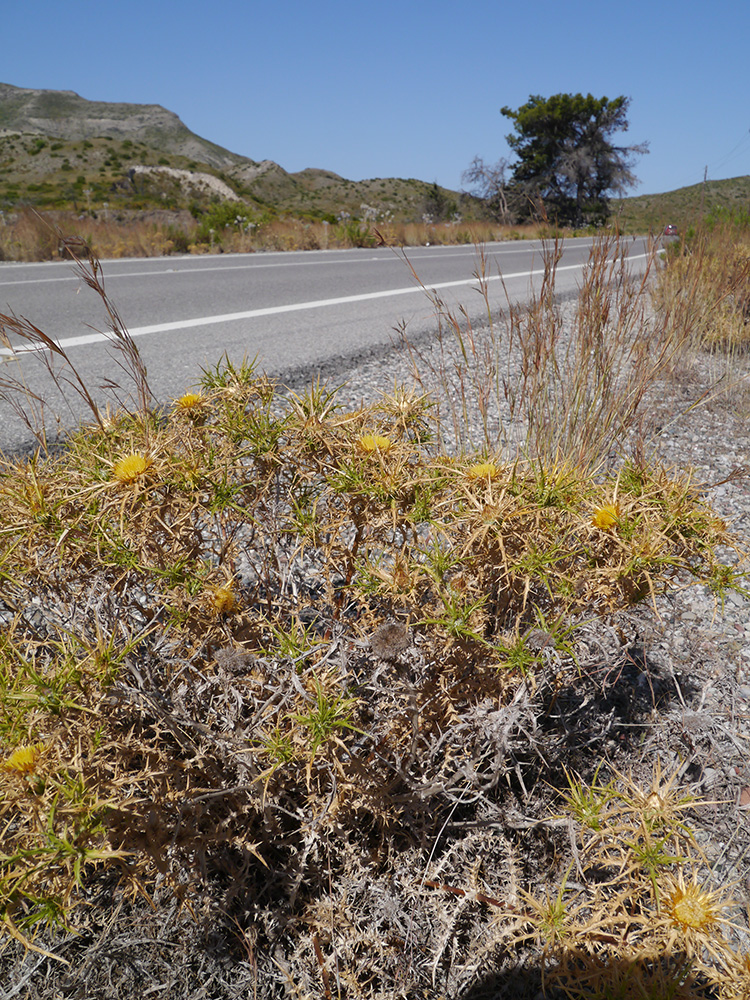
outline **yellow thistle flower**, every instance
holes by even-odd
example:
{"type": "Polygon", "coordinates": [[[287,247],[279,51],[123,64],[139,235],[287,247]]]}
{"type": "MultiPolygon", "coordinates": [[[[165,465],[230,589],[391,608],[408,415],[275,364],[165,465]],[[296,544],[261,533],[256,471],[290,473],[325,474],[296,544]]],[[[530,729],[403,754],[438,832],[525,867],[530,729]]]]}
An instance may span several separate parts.
{"type": "Polygon", "coordinates": [[[605,531],[610,529],[616,525],[621,515],[621,511],[618,504],[611,504],[609,505],[604,505],[595,509],[591,521],[593,526],[605,531]]]}
{"type": "Polygon", "coordinates": [[[728,905],[721,900],[716,892],[707,890],[695,883],[685,884],[681,878],[673,888],[666,902],[666,910],[674,924],[685,930],[707,931],[718,923],[723,923],[722,911],[728,905]]]}
{"type": "Polygon", "coordinates": [[[147,471],[151,464],[151,460],[146,456],[140,453],[132,453],[122,457],[115,463],[112,473],[112,478],[118,482],[125,485],[129,485],[134,483],[147,471]]]}
{"type": "Polygon", "coordinates": [[[43,744],[39,743],[31,746],[20,746],[0,765],[5,770],[14,771],[20,774],[26,774],[35,770],[39,758],[43,749],[43,744]]]}
{"type": "Polygon", "coordinates": [[[184,412],[193,411],[201,407],[204,401],[204,397],[200,393],[187,392],[174,401],[173,405],[176,410],[184,412]]]}
{"type": "Polygon", "coordinates": [[[237,606],[237,599],[231,583],[220,586],[214,589],[211,594],[211,603],[215,611],[220,615],[227,615],[233,612],[237,606]]]}
{"type": "Polygon", "coordinates": [[[368,454],[377,452],[380,453],[387,453],[393,446],[393,442],[387,437],[380,435],[374,435],[368,434],[359,438],[358,445],[362,451],[368,454]]]}
{"type": "Polygon", "coordinates": [[[478,480],[495,479],[498,474],[498,470],[493,462],[482,462],[470,466],[466,471],[466,476],[472,480],[478,480]]]}

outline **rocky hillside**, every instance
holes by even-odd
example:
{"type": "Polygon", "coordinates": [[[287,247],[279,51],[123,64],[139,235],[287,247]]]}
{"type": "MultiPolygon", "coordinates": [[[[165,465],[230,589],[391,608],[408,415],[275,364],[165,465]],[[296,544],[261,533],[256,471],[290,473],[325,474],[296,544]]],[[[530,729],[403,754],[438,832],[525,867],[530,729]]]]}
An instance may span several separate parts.
{"type": "Polygon", "coordinates": [[[0,210],[11,211],[20,203],[42,208],[90,210],[106,206],[127,212],[147,208],[199,208],[208,200],[241,198],[258,211],[323,217],[344,212],[354,217],[371,216],[417,219],[425,212],[449,216],[456,208],[461,195],[422,181],[390,178],[353,182],[327,170],[309,168],[293,175],[268,158],[258,162],[230,151],[193,133],[175,113],[157,105],[90,101],[71,91],[35,90],[0,83],[0,210]],[[215,177],[221,183],[212,183],[205,178],[215,177]]]}
{"type": "Polygon", "coordinates": [[[168,153],[174,153],[220,169],[252,162],[198,136],[189,130],[176,114],[156,104],[151,105],[90,101],[71,91],[33,90],[0,83],[0,131],[21,133],[32,133],[72,141],[88,140],[103,136],[147,144],[168,153]]]}

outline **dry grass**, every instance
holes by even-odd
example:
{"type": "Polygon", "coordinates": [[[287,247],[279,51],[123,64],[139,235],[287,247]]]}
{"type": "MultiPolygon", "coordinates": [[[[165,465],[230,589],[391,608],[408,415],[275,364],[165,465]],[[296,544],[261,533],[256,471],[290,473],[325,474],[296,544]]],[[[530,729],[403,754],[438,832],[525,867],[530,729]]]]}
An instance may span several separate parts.
{"type": "MultiPolygon", "coordinates": [[[[200,920],[231,927],[233,946],[250,956],[257,996],[278,996],[283,987],[309,997],[466,996],[487,962],[504,969],[531,961],[571,996],[636,998],[740,996],[748,962],[732,935],[727,899],[711,883],[692,829],[696,817],[671,774],[646,787],[613,772],[593,747],[575,755],[554,719],[566,691],[593,684],[577,640],[581,630],[675,585],[702,582],[718,596],[743,588],[738,544],[687,473],[632,459],[606,470],[595,430],[609,439],[633,427],[641,400],[685,339],[675,334],[661,353],[647,350],[664,328],[643,326],[643,288],[625,281],[608,245],[595,251],[572,340],[562,341],[552,296],[554,270],[528,314],[511,311],[510,333],[530,367],[508,388],[495,373],[506,342],[495,336],[491,383],[526,424],[524,452],[440,448],[442,414],[418,386],[399,387],[366,410],[343,411],[324,385],[286,394],[249,363],[226,360],[165,410],[154,409],[136,348],[104,290],[98,263],[69,241],[85,281],[109,305],[113,347],[133,381],[132,404],[106,417],[92,398],[92,424],[72,434],[63,452],[5,461],[0,479],[0,767],[0,907],[9,949],[22,945],[66,962],[55,927],[86,926],[105,883],[110,899],[178,900],[200,920]],[[530,857],[516,805],[548,786],[546,813],[534,819],[536,861],[530,857]],[[589,778],[560,781],[566,770],[585,769],[589,778]]],[[[473,351],[478,339],[449,316],[450,333],[463,344],[465,393],[492,359],[473,351]]],[[[4,316],[6,330],[55,351],[39,330],[4,316]]],[[[613,670],[628,652],[625,638],[612,653],[613,670]]]]}
{"type": "Polygon", "coordinates": [[[658,249],[654,246],[642,274],[630,271],[624,245],[613,236],[596,242],[584,273],[572,324],[566,323],[556,293],[556,270],[561,254],[560,241],[546,241],[543,251],[544,275],[528,307],[509,303],[504,315],[494,314],[490,301],[488,263],[482,251],[478,255],[475,276],[485,304],[487,323],[475,330],[467,315],[450,309],[437,294],[425,288],[439,321],[437,347],[418,348],[402,335],[403,346],[412,354],[414,380],[423,392],[436,391],[438,424],[444,448],[453,440],[463,449],[480,449],[512,461],[519,457],[548,466],[561,464],[594,474],[602,465],[620,461],[624,444],[638,424],[650,392],[693,346],[689,331],[673,321],[671,313],[653,310],[649,290],[660,267],[658,249]],[[468,419],[470,412],[480,414],[480,434],[468,419]]]}
{"type": "Polygon", "coordinates": [[[72,220],[69,213],[59,212],[39,213],[33,210],[18,212],[17,218],[0,226],[0,260],[33,261],[65,259],[65,251],[59,236],[60,229],[82,241],[100,258],[160,256],[175,252],[178,247],[181,253],[187,246],[187,239],[179,227],[145,222],[117,222],[113,220],[84,218],[72,220]]]}
{"type": "Polygon", "coordinates": [[[477,221],[436,223],[378,223],[377,228],[367,222],[353,221],[330,223],[289,218],[264,219],[256,224],[227,226],[205,234],[186,211],[172,221],[118,221],[114,218],[73,217],[70,213],[20,211],[15,219],[0,225],[0,260],[32,261],[62,259],[64,252],[57,234],[60,229],[82,240],[95,256],[102,259],[180,254],[241,253],[329,249],[375,246],[381,241],[380,230],[391,245],[412,246],[485,243],[498,240],[539,238],[549,233],[548,227],[535,225],[511,227],[477,221]]]}
{"type": "Polygon", "coordinates": [[[667,335],[679,330],[681,336],[689,338],[695,348],[718,350],[731,356],[733,352],[745,351],[750,340],[750,242],[746,217],[727,216],[719,218],[710,228],[702,230],[688,242],[682,242],[668,254],[668,263],[655,292],[655,303],[664,319],[667,335]]]}

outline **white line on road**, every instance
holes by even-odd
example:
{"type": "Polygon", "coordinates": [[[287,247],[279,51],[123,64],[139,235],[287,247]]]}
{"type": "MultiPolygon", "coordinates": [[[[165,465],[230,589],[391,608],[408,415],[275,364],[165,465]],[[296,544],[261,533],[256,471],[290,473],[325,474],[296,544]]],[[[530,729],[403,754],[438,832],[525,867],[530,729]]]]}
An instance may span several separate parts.
{"type": "MultiPolygon", "coordinates": [[[[268,260],[253,256],[250,262],[234,264],[226,264],[228,258],[247,255],[226,255],[215,263],[201,266],[194,264],[195,259],[167,258],[159,259],[158,266],[151,269],[132,271],[109,271],[105,276],[105,282],[121,278],[148,277],[162,277],[166,275],[177,275],[188,276],[198,273],[212,273],[221,274],[227,271],[264,269],[287,267],[308,267],[330,265],[360,265],[364,263],[392,261],[392,256],[357,256],[347,260],[338,255],[349,251],[321,251],[312,259],[298,259],[298,254],[312,255],[310,251],[270,252],[262,257],[285,258],[281,260],[268,260]]],[[[81,277],[71,269],[70,273],[56,276],[48,275],[4,281],[0,279],[0,287],[79,281],[81,277]]],[[[443,260],[449,257],[465,257],[476,250],[472,246],[461,250],[428,254],[416,252],[406,254],[408,261],[423,260],[443,260]]],[[[486,255],[488,259],[495,258],[504,253],[540,253],[537,245],[520,246],[515,243],[507,247],[503,245],[497,249],[487,249],[486,255]]],[[[57,269],[71,264],[65,262],[48,262],[57,269]]],[[[112,265],[125,263],[121,258],[103,262],[112,265]]],[[[18,267],[29,266],[22,264],[18,267]]],[[[436,247],[436,251],[443,249],[436,247]]]]}
{"type": "MultiPolygon", "coordinates": [[[[479,280],[475,277],[433,284],[418,285],[333,298],[266,307],[241,312],[188,319],[134,328],[129,330],[130,337],[135,337],[212,325],[273,315],[416,293],[422,293],[454,287],[472,285],[480,286],[493,281],[537,276],[546,273],[543,268],[530,271],[522,271],[509,274],[492,275],[479,280]]],[[[110,333],[94,332],[89,334],[59,340],[55,343],[62,349],[112,341],[114,336],[110,333]]],[[[43,345],[12,348],[0,348],[0,356],[10,357],[19,354],[49,349],[43,345]]],[[[579,269],[587,265],[583,263],[556,267],[556,272],[579,269]]],[[[648,254],[627,257],[628,261],[646,258],[648,254]]]]}

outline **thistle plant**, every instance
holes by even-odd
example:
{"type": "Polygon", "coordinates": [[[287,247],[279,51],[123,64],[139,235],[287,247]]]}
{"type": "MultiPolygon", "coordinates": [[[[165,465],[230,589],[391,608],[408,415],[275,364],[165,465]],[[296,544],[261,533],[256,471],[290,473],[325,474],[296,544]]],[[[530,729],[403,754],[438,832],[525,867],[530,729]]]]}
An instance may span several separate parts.
{"type": "Polygon", "coordinates": [[[618,774],[605,785],[596,783],[587,787],[577,779],[570,779],[570,789],[564,796],[568,813],[574,819],[581,839],[576,857],[577,883],[575,890],[563,880],[555,899],[527,897],[519,915],[509,920],[509,937],[517,943],[536,939],[545,951],[547,980],[572,998],[647,998],[675,997],[698,1000],[709,990],[719,990],[711,995],[732,996],[726,989],[732,970],[743,963],[732,942],[738,927],[731,915],[737,907],[724,888],[707,885],[713,875],[686,814],[700,804],[683,794],[675,784],[675,774],[666,776],[656,767],[650,787],[644,788],[618,774]]]}
{"type": "MultiPolygon", "coordinates": [[[[732,1000],[748,978],[747,961],[732,935],[736,916],[692,833],[697,802],[685,794],[678,770],[642,786],[604,762],[595,724],[607,717],[596,671],[621,668],[628,652],[619,615],[690,582],[744,594],[743,549],[690,473],[645,460],[604,467],[588,433],[574,441],[571,420],[549,438],[561,401],[555,382],[538,391],[537,449],[511,456],[489,436],[477,449],[444,450],[439,406],[419,387],[396,386],[368,407],[346,409],[322,383],[291,395],[248,362],[225,359],[173,403],[156,412],[145,389],[130,412],[122,406],[70,434],[65,447],[27,459],[4,458],[0,472],[0,919],[11,949],[20,942],[66,961],[55,928],[84,922],[100,878],[120,899],[176,897],[231,931],[233,946],[251,937],[266,983],[277,984],[279,948],[311,997],[345,987],[364,997],[435,992],[467,997],[483,964],[531,954],[548,983],[592,997],[696,996],[707,987],[732,1000]],[[556,815],[525,816],[522,810],[584,761],[594,779],[572,778],[556,815]],[[596,625],[617,647],[592,658],[584,637],[596,625]],[[571,724],[563,710],[583,689],[592,706],[571,724]]],[[[609,392],[607,347],[594,344],[598,367],[584,384],[609,392]]],[[[645,723],[641,716],[621,742],[635,754],[645,723]]],[[[541,312],[525,333],[542,358],[541,312]]],[[[624,315],[618,329],[636,334],[624,315]]]]}

